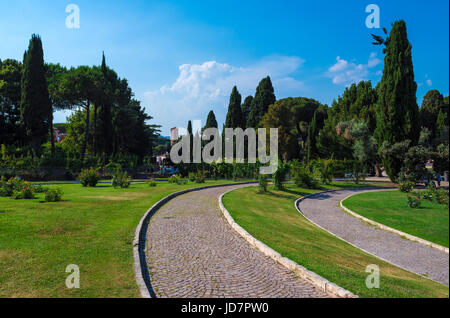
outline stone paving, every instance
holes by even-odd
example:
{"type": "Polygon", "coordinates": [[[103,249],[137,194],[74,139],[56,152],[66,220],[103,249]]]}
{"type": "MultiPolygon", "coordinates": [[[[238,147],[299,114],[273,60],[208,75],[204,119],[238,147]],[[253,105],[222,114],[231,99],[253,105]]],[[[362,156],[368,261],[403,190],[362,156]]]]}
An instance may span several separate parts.
{"type": "Polygon", "coordinates": [[[367,192],[372,190],[351,189],[317,194],[307,198],[299,203],[299,207],[303,214],[310,220],[337,236],[368,252],[415,273],[425,276],[449,286],[449,254],[434,248],[429,247],[419,243],[402,238],[398,235],[391,232],[385,231],[370,225],[344,212],[339,205],[340,201],[353,194],[367,192]]]}
{"type": "MultiPolygon", "coordinates": [[[[233,187],[220,187],[185,194],[175,198],[162,207],[151,219],[147,235],[147,258],[152,286],[157,297],[196,298],[214,298],[218,297],[241,298],[264,298],[291,297],[295,298],[314,297],[331,297],[329,295],[305,280],[298,277],[287,269],[249,245],[243,238],[230,227],[219,210],[218,197],[223,193],[229,191],[233,187]]],[[[237,189],[242,186],[232,186],[237,189]]]]}

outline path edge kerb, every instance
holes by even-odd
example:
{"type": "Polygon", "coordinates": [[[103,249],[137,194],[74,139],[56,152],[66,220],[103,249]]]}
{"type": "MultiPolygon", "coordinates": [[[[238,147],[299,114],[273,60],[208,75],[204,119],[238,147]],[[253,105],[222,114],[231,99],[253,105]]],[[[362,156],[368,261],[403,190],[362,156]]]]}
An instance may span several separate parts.
{"type": "MultiPolygon", "coordinates": [[[[375,226],[383,230],[391,232],[404,237],[409,240],[414,241],[427,246],[430,247],[449,253],[449,249],[443,246],[429,241],[409,234],[395,229],[387,226],[383,224],[372,220],[358,214],[344,206],[343,202],[349,198],[356,195],[361,193],[357,193],[348,196],[340,201],[340,207],[352,216],[362,220],[375,226]]],[[[383,189],[378,191],[384,191],[383,189]]]]}
{"type": "Polygon", "coordinates": [[[309,270],[290,259],[282,256],[282,255],[255,238],[233,220],[229,212],[223,204],[223,196],[237,189],[233,189],[220,195],[219,200],[219,206],[225,218],[232,228],[246,240],[251,245],[256,248],[264,254],[282,265],[299,276],[327,293],[338,297],[347,298],[358,298],[358,296],[343,288],[331,282],[317,274],[309,270]]]}
{"type": "Polygon", "coordinates": [[[174,198],[181,195],[192,192],[213,188],[251,184],[255,184],[255,182],[244,182],[240,183],[235,183],[200,187],[182,190],[168,195],[156,203],[149,209],[147,211],[141,219],[135,231],[135,234],[133,242],[133,248],[134,268],[136,279],[139,289],[142,298],[157,298],[151,284],[151,280],[148,268],[145,250],[148,226],[151,218],[162,206],[174,198]]]}

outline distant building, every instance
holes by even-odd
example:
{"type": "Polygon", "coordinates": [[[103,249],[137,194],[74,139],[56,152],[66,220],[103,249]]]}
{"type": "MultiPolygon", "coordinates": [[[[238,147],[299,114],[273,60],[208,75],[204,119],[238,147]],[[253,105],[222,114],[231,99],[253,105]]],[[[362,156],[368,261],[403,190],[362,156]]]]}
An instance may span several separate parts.
{"type": "Polygon", "coordinates": [[[179,133],[178,128],[171,128],[171,132],[170,141],[172,146],[177,139],[178,141],[179,136],[179,133]]]}
{"type": "Polygon", "coordinates": [[[67,133],[64,131],[63,131],[56,127],[54,127],[54,136],[55,142],[59,143],[63,141],[67,136],[67,133]]]}

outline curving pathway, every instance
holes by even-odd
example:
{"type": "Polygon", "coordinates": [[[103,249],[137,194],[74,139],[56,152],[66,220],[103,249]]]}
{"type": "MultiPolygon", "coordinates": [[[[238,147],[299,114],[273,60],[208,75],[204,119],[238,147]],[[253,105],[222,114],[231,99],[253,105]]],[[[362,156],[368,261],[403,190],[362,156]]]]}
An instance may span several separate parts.
{"type": "Polygon", "coordinates": [[[341,190],[316,194],[309,197],[300,202],[298,207],[305,216],[310,220],[326,230],[363,250],[368,252],[417,274],[423,275],[448,286],[449,284],[449,255],[443,251],[423,245],[419,243],[404,239],[394,233],[385,231],[370,225],[344,212],[339,206],[339,202],[349,196],[354,194],[372,191],[380,191],[372,189],[352,189],[350,190],[341,190]]]}
{"type": "Polygon", "coordinates": [[[297,298],[308,297],[330,297],[329,295],[305,280],[298,277],[287,269],[248,244],[239,234],[232,229],[223,217],[218,204],[218,197],[233,188],[246,187],[242,186],[213,188],[185,194],[173,199],[166,204],[151,218],[147,234],[147,260],[152,286],[157,297],[197,298],[202,297],[258,298],[293,297],[297,298]]]}

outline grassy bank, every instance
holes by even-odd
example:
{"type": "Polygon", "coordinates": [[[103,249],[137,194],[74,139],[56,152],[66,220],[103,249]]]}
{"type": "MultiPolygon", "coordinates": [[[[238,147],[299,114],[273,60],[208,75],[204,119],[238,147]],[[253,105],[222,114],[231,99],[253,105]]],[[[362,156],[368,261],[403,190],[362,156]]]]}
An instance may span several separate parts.
{"type": "MultiPolygon", "coordinates": [[[[305,219],[294,207],[295,200],[314,191],[300,188],[289,184],[285,191],[272,190],[266,194],[256,194],[258,188],[254,187],[235,190],[224,197],[224,204],[227,208],[236,222],[256,238],[288,258],[362,297],[448,297],[449,289],[445,286],[401,269],[368,254],[336,238],[330,234],[318,228],[305,219]],[[369,264],[377,264],[380,269],[380,289],[368,289],[365,284],[368,273],[364,271],[369,264]]],[[[338,183],[324,188],[333,189],[352,186],[351,184],[338,183]]]]}
{"type": "Polygon", "coordinates": [[[444,246],[449,247],[449,211],[447,206],[424,200],[421,201],[420,207],[414,209],[409,207],[407,203],[407,194],[399,191],[384,191],[359,194],[346,199],[343,203],[349,209],[365,217],[393,228],[444,246]]]}
{"type": "Polygon", "coordinates": [[[64,191],[64,202],[52,203],[43,203],[43,194],[38,194],[35,200],[13,200],[9,198],[0,198],[0,297],[139,297],[133,269],[132,243],[136,226],[148,208],[168,194],[187,188],[218,184],[231,183],[226,181],[209,181],[205,184],[176,185],[165,182],[158,183],[157,187],[151,188],[144,184],[132,184],[129,189],[115,189],[106,184],[101,184],[94,188],[84,188],[79,185],[64,185],[56,186],[64,191]],[[65,285],[67,274],[65,270],[68,264],[75,264],[80,267],[81,289],[67,289],[65,285]]]}

